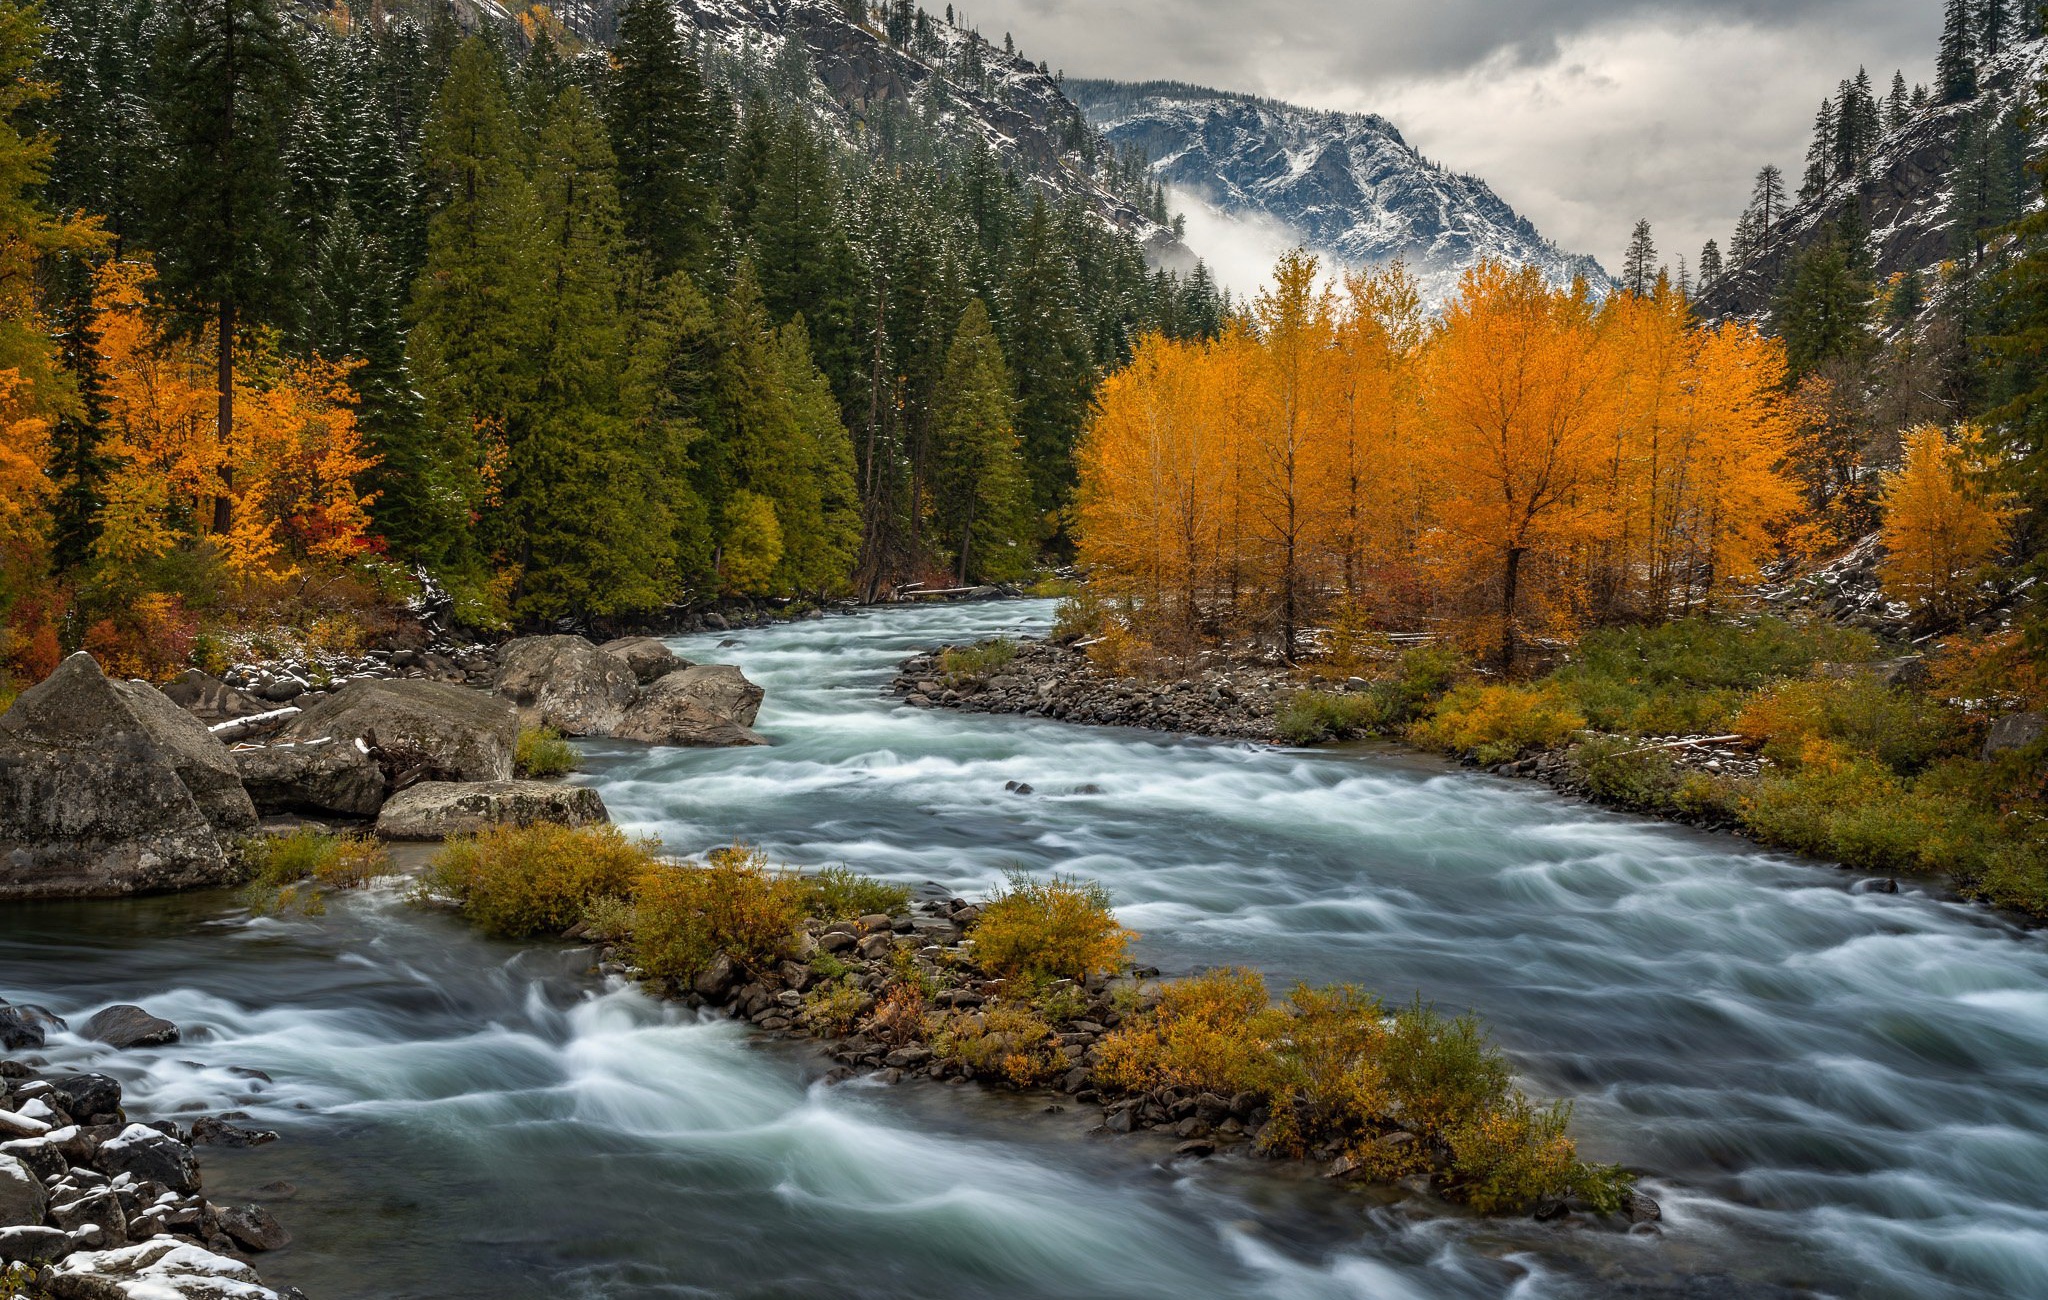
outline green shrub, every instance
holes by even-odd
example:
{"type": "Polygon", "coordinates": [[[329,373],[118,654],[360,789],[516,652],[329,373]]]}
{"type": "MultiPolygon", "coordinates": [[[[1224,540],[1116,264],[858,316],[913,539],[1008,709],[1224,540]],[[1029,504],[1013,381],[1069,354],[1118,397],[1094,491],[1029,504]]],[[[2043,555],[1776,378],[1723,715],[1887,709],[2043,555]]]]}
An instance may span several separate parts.
{"type": "Polygon", "coordinates": [[[515,751],[515,771],[521,778],[544,779],[562,776],[578,769],[579,763],[578,753],[551,727],[521,728],[518,734],[515,751]]]}
{"type": "Polygon", "coordinates": [[[1117,924],[1106,889],[1057,875],[1041,881],[1019,871],[1010,876],[1008,886],[982,905],[972,931],[975,958],[986,970],[1009,977],[1082,979],[1094,973],[1114,971],[1122,966],[1129,941],[1136,936],[1117,924]]]}
{"type": "Polygon", "coordinates": [[[634,885],[635,921],[632,945],[633,960],[649,977],[688,977],[699,972],[722,952],[743,969],[765,969],[795,954],[806,906],[806,892],[800,876],[772,869],[760,850],[737,846],[712,852],[704,866],[648,865],[638,875],[634,885]]]}
{"type": "Polygon", "coordinates": [[[1678,808],[1684,773],[1668,750],[1650,749],[1633,737],[1598,736],[1573,748],[1570,757],[1575,770],[1594,797],[1623,807],[1646,811],[1668,811],[1678,808]]]}
{"type": "Polygon", "coordinates": [[[1058,1050],[1054,1030],[1044,1019],[1027,1007],[1001,1002],[991,1004],[977,1012],[952,1014],[939,1022],[929,1041],[935,1057],[962,1062],[981,1074],[996,1075],[1021,1088],[1048,1082],[1070,1067],[1058,1050]]]}
{"type": "Polygon", "coordinates": [[[1283,699],[1275,715],[1276,733],[1283,742],[1295,745],[1308,745],[1382,733],[1391,723],[1385,702],[1373,691],[1343,694],[1312,690],[1292,692],[1283,699]]]}
{"type": "Polygon", "coordinates": [[[804,999],[804,1015],[814,1027],[833,1036],[848,1035],[873,1004],[873,998],[841,982],[815,987],[804,999]]]}
{"type": "Polygon", "coordinates": [[[1735,724],[1739,733],[1763,744],[1765,755],[1782,764],[1795,765],[1808,761],[1815,741],[1825,742],[1825,750],[1872,758],[1894,773],[1908,776],[1961,745],[1965,735],[1960,719],[1949,707],[1918,693],[1888,686],[1867,675],[1783,682],[1750,698],[1735,724]]]}
{"type": "Polygon", "coordinates": [[[825,868],[803,879],[807,908],[810,915],[826,921],[847,920],[877,913],[895,915],[908,909],[912,893],[908,888],[863,875],[843,866],[825,868]]]}
{"type": "Polygon", "coordinates": [[[332,888],[358,888],[391,869],[389,853],[380,842],[362,837],[338,835],[303,826],[287,834],[264,836],[245,841],[241,847],[242,867],[251,886],[273,889],[311,879],[332,888]]]}
{"type": "Polygon", "coordinates": [[[1015,660],[1018,650],[1016,643],[1006,638],[998,638],[970,647],[945,649],[938,659],[938,670],[945,684],[956,686],[982,681],[997,674],[1015,660]]]}
{"type": "Polygon", "coordinates": [[[432,861],[422,883],[427,890],[453,896],[466,916],[489,933],[507,938],[561,932],[585,917],[600,900],[630,898],[635,880],[655,864],[658,845],[654,840],[631,840],[609,823],[574,828],[551,824],[489,828],[475,836],[450,839],[432,861]]]}
{"type": "Polygon", "coordinates": [[[1469,684],[1451,690],[1430,717],[1410,728],[1409,737],[1418,744],[1490,764],[1511,761],[1526,751],[1557,748],[1570,740],[1587,722],[1556,687],[1547,683],[1531,687],[1469,684]]]}

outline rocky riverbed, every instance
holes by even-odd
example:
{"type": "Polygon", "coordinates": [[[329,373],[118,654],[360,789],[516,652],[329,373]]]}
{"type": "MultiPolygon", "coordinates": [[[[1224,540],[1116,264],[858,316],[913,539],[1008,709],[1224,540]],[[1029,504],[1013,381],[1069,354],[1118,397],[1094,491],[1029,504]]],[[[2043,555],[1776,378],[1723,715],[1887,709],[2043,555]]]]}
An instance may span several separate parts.
{"type": "MultiPolygon", "coordinates": [[[[198,1117],[187,1128],[167,1119],[136,1123],[124,1110],[121,1082],[103,1073],[48,1070],[32,1053],[61,1022],[39,1007],[0,1004],[0,1045],[13,1055],[0,1061],[0,1294],[68,1300],[304,1300],[296,1289],[263,1286],[250,1256],[290,1244],[290,1233],[261,1204],[217,1204],[204,1196],[198,1147],[253,1146],[276,1141],[277,1133],[236,1124],[239,1114],[198,1117]]],[[[117,1004],[96,1014],[79,1032],[117,1050],[176,1042],[179,1028],[137,1007],[117,1004]]],[[[279,1197],[291,1195],[289,1186],[277,1185],[279,1197]]]]}

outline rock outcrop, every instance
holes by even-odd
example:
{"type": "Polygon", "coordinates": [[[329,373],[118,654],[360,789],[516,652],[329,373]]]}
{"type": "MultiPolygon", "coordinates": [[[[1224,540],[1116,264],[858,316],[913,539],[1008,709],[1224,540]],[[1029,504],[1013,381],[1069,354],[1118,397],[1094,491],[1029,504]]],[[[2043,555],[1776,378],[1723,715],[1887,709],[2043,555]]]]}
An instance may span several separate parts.
{"type": "Polygon", "coordinates": [[[193,717],[147,684],[110,681],[88,654],[71,655],[48,679],[24,692],[0,721],[0,897],[109,896],[218,883],[232,877],[231,844],[256,828],[256,813],[226,747],[193,717]]]}
{"type": "Polygon", "coordinates": [[[415,785],[393,796],[378,816],[376,827],[379,837],[394,840],[437,840],[456,835],[474,834],[492,826],[549,823],[576,826],[607,821],[609,812],[595,789],[538,781],[508,781],[481,783],[432,782],[415,785]]]}
{"type": "Polygon", "coordinates": [[[609,736],[640,693],[634,670],[624,658],[605,652],[585,637],[570,635],[519,638],[500,648],[496,690],[519,706],[523,717],[569,736],[609,736]]]}
{"type": "Polygon", "coordinates": [[[681,746],[728,746],[765,745],[767,740],[751,729],[765,692],[730,665],[697,665],[667,674],[646,689],[611,734],[617,738],[653,744],[681,746]]]}
{"type": "Polygon", "coordinates": [[[351,682],[295,718],[275,737],[277,742],[300,744],[323,739],[353,747],[358,741],[383,772],[387,791],[424,781],[501,781],[511,779],[518,724],[517,712],[510,702],[454,685],[422,680],[363,680],[351,682]]]}
{"type": "Polygon", "coordinates": [[[600,650],[624,662],[640,685],[647,685],[672,672],[692,665],[676,655],[661,639],[650,636],[637,636],[616,639],[599,646],[600,650]]]}

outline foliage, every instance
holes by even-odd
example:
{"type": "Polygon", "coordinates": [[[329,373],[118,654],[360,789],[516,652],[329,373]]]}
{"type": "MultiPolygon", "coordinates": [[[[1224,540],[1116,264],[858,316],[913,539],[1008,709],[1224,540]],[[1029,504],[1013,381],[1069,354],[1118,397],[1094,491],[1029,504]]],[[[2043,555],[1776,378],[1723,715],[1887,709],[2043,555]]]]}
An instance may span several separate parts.
{"type": "Polygon", "coordinates": [[[1929,425],[1906,435],[1904,465],[1887,479],[1881,496],[1887,557],[1882,574],[1887,594],[1908,604],[1926,620],[1945,622],[1968,613],[1969,598],[1988,563],[1998,554],[2014,511],[2003,495],[1987,489],[1990,472],[1983,455],[1981,433],[1966,425],[1954,438],[1929,425]]]}
{"type": "Polygon", "coordinates": [[[1940,702],[1906,689],[1888,686],[1866,673],[1845,677],[1787,681],[1751,697],[1735,722],[1737,732],[1763,745],[1765,754],[1782,764],[1796,766],[1811,761],[1829,763],[1846,753],[1868,756],[1896,774],[1911,774],[1961,744],[1959,719],[1940,702]]]}
{"type": "Polygon", "coordinates": [[[990,971],[1012,977],[1084,978],[1092,974],[1115,971],[1123,964],[1128,944],[1136,936],[1117,924],[1108,893],[1101,885],[1054,875],[1041,881],[1019,870],[983,905],[971,931],[976,961],[990,971]]]}
{"type": "Polygon", "coordinates": [[[973,682],[982,682],[999,673],[1016,659],[1017,643],[1007,638],[997,638],[968,647],[948,647],[939,655],[938,668],[944,682],[951,687],[973,682]]]}
{"type": "Polygon", "coordinates": [[[516,775],[528,779],[544,779],[562,776],[578,769],[579,757],[575,749],[552,727],[521,727],[517,737],[514,760],[516,775]]]}
{"type": "Polygon", "coordinates": [[[804,999],[805,1014],[815,1027],[832,1036],[843,1036],[850,1033],[871,1005],[873,999],[848,985],[836,981],[815,987],[804,999]]]}
{"type": "Polygon", "coordinates": [[[948,1016],[929,1041],[936,1057],[965,1063],[979,1074],[997,1076],[1018,1087],[1036,1086],[1060,1075],[1069,1065],[1057,1050],[1057,1042],[1051,1025],[1033,1010],[1006,1002],[991,1003],[980,1011],[948,1016]]]}
{"type": "Polygon", "coordinates": [[[1472,684],[1452,689],[1430,716],[1409,728],[1409,738],[1421,745],[1470,758],[1484,765],[1513,760],[1528,751],[1561,747],[1587,724],[1564,691],[1552,683],[1529,687],[1472,684]]]}
{"type": "Polygon", "coordinates": [[[343,836],[303,827],[284,835],[272,835],[246,841],[241,850],[243,868],[251,883],[272,888],[308,879],[335,888],[360,888],[376,875],[387,874],[391,864],[388,852],[378,841],[357,836],[343,836]]]}
{"type": "Polygon", "coordinates": [[[1465,661],[1455,647],[1429,644],[1408,649],[1396,659],[1391,670],[1368,682],[1363,690],[1340,694],[1311,690],[1295,692],[1282,701],[1275,718],[1278,735],[1288,743],[1307,744],[1362,735],[1392,735],[1399,734],[1436,702],[1465,670],[1465,661]]]}
{"type": "Polygon", "coordinates": [[[843,866],[825,868],[802,879],[806,909],[809,915],[828,922],[853,919],[874,914],[895,915],[908,909],[911,895],[908,888],[861,874],[843,866]]]}
{"type": "Polygon", "coordinates": [[[501,826],[449,841],[432,861],[422,883],[424,890],[453,897],[466,917],[490,934],[511,938],[557,933],[580,921],[599,900],[633,897],[637,881],[654,868],[656,842],[631,839],[610,823],[573,827],[541,823],[526,827],[501,826]]]}
{"type": "Polygon", "coordinates": [[[793,954],[807,903],[802,881],[792,873],[772,869],[759,849],[737,846],[712,852],[703,866],[647,865],[632,884],[637,917],[631,947],[634,962],[651,977],[690,977],[722,953],[744,969],[763,969],[793,954]]]}

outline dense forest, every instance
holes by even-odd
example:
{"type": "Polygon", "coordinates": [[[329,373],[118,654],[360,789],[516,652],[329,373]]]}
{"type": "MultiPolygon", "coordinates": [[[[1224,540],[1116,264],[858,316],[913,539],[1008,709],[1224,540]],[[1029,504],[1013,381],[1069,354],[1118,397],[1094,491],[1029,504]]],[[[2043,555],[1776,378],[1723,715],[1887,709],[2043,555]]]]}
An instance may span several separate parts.
{"type": "MultiPolygon", "coordinates": [[[[279,624],[313,639],[348,635],[346,611],[403,596],[430,574],[474,626],[629,617],[723,596],[870,594],[899,581],[1019,578],[1069,547],[1060,518],[1072,490],[1071,455],[1095,384],[1146,333],[1192,338],[1216,332],[1227,307],[1199,269],[1185,278],[1148,270],[1136,237],[907,111],[858,149],[810,109],[800,49],[771,64],[716,57],[657,0],[622,5],[607,48],[586,48],[543,8],[467,31],[453,5],[435,0],[325,9],[251,0],[7,3],[4,123],[7,491],[0,662],[30,681],[81,645],[134,673],[178,666],[205,628],[279,624]]],[[[1130,160],[1098,154],[1075,118],[1079,151],[1153,209],[1160,199],[1130,160]]],[[[932,42],[933,18],[900,5],[871,21],[892,42],[932,42]]]]}

